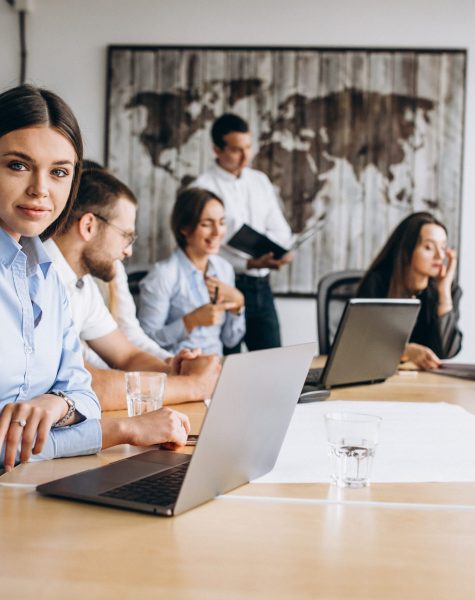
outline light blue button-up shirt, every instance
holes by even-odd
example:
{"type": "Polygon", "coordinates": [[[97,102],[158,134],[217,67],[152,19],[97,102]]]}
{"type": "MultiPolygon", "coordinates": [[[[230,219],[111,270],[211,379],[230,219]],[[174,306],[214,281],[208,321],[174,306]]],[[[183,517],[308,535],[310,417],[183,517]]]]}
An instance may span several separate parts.
{"type": "MultiPolygon", "coordinates": [[[[21,238],[19,244],[0,227],[0,412],[7,403],[24,402],[52,390],[63,391],[75,401],[77,411],[85,417],[84,421],[69,427],[52,429],[41,454],[31,458],[35,460],[95,453],[101,448],[100,407],[97,399],[91,388],[91,379],[83,364],[80,343],[72,322],[65,291],[39,238],[21,238]]],[[[0,466],[3,462],[4,447],[0,454],[0,466]]]]}
{"type": "MultiPolygon", "coordinates": [[[[229,347],[236,345],[242,338],[245,332],[244,310],[238,315],[224,311],[221,323],[216,325],[195,327],[191,332],[187,331],[183,320],[184,316],[199,307],[210,302],[210,298],[203,275],[189,259],[182,250],[178,249],[167,259],[156,263],[140,284],[139,319],[145,332],[161,346],[174,354],[181,348],[199,348],[206,353],[223,354],[223,344],[229,347]]],[[[234,287],[234,272],[231,264],[219,256],[211,255],[208,261],[207,275],[214,277],[234,287]]]]}

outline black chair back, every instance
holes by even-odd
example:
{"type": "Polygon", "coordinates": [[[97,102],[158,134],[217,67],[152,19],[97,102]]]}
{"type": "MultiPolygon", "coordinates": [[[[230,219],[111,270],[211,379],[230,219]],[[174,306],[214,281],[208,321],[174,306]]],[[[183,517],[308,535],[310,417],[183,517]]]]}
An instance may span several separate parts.
{"type": "Polygon", "coordinates": [[[139,270],[129,273],[128,274],[128,283],[129,289],[133,297],[136,306],[138,309],[138,302],[140,294],[139,284],[142,279],[148,274],[148,270],[139,270]]]}
{"type": "Polygon", "coordinates": [[[322,277],[318,285],[317,300],[317,321],[318,331],[319,353],[328,355],[330,351],[337,328],[347,301],[356,296],[357,289],[365,272],[362,270],[343,270],[330,273],[322,277]]]}

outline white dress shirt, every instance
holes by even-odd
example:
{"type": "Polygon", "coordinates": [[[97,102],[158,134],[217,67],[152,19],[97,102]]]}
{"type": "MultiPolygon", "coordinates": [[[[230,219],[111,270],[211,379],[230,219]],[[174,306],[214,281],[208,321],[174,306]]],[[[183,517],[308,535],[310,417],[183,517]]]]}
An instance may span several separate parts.
{"type": "MultiPolygon", "coordinates": [[[[162,348],[144,332],[136,315],[136,306],[132,295],[129,289],[127,274],[124,265],[119,259],[115,264],[116,271],[116,275],[113,281],[115,296],[115,305],[114,316],[120,329],[129,340],[137,347],[146,352],[165,360],[174,355],[162,348]]],[[[95,280],[99,285],[99,289],[107,305],[110,306],[109,290],[109,286],[103,282],[95,280]]]]}
{"type": "Polygon", "coordinates": [[[82,287],[77,287],[78,278],[54,241],[48,240],[45,244],[45,248],[52,259],[55,268],[66,289],[68,295],[74,324],[81,340],[87,341],[99,338],[112,333],[118,326],[106,306],[99,290],[91,275],[86,275],[82,278],[82,287]]]}
{"type": "MultiPolygon", "coordinates": [[[[276,191],[269,179],[263,172],[250,168],[244,168],[238,177],[223,169],[216,162],[212,167],[202,174],[193,182],[192,186],[204,188],[216,194],[225,203],[225,215],[228,240],[245,223],[284,247],[289,247],[292,240],[291,230],[282,213],[276,191]]],[[[245,273],[252,276],[263,277],[269,273],[269,269],[246,269],[248,256],[228,246],[223,246],[220,254],[232,264],[236,273],[245,273]]]]}

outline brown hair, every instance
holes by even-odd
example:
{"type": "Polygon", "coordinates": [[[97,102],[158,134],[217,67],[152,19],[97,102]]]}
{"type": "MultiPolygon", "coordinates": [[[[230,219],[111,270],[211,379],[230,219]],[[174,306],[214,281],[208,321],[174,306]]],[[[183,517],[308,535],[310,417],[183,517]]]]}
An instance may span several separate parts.
{"type": "Polygon", "coordinates": [[[177,198],[172,211],[171,220],[171,227],[178,246],[182,249],[186,248],[186,236],[183,232],[190,234],[194,232],[199,222],[203,210],[206,204],[211,200],[216,200],[224,206],[224,202],[215,194],[207,190],[196,187],[194,188],[189,188],[180,193],[177,198]]]}
{"type": "Polygon", "coordinates": [[[410,215],[400,222],[392,233],[387,241],[368,269],[359,287],[364,287],[368,278],[376,271],[382,274],[389,282],[387,296],[392,297],[407,297],[412,291],[407,289],[406,282],[407,275],[415,248],[420,239],[420,233],[423,226],[427,224],[433,224],[443,228],[447,234],[446,226],[428,212],[417,212],[410,215]]]}
{"type": "MultiPolygon", "coordinates": [[[[89,212],[98,214],[106,218],[110,218],[114,211],[116,203],[119,197],[124,196],[136,206],[138,201],[130,188],[106,170],[99,167],[100,168],[88,168],[84,169],[80,181],[76,201],[60,233],[65,233],[70,229],[74,222],[80,219],[82,215],[89,212]]],[[[87,167],[92,161],[86,161],[87,167]]]]}
{"type": "Polygon", "coordinates": [[[82,138],[77,121],[68,105],[58,96],[53,92],[30,85],[21,85],[6,91],[0,95],[0,137],[21,128],[39,126],[46,126],[54,128],[68,140],[74,148],[77,158],[70,193],[64,209],[59,218],[55,221],[42,233],[41,238],[46,239],[50,237],[61,228],[69,213],[75,200],[78,188],[83,154],[83,147],[82,138]]]}

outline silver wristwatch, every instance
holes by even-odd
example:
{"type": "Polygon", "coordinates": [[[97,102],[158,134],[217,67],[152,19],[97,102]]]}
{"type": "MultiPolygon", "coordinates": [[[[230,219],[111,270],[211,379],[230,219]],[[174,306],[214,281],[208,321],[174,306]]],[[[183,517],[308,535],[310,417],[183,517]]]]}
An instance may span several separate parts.
{"type": "Polygon", "coordinates": [[[59,420],[55,423],[53,425],[54,428],[64,426],[69,420],[74,413],[76,409],[75,402],[63,392],[59,390],[51,390],[47,393],[63,398],[68,405],[68,409],[64,417],[59,420]]]}

